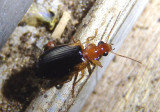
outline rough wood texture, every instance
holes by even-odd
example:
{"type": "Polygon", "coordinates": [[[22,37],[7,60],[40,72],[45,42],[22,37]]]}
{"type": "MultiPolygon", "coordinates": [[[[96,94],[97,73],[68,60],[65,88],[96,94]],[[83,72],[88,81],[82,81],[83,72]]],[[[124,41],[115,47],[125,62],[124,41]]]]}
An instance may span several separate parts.
{"type": "Polygon", "coordinates": [[[128,37],[124,42],[118,53],[134,58],[141,61],[144,65],[140,65],[127,59],[124,59],[120,57],[115,57],[113,62],[109,66],[106,70],[105,74],[90,97],[89,98],[81,112],[160,112],[160,98],[159,100],[160,92],[160,53],[160,25],[159,12],[160,6],[159,8],[160,0],[150,0],[150,1],[145,10],[137,22],[132,31],[128,36],[128,37]]]}
{"type": "MultiPolygon", "coordinates": [[[[114,46],[117,50],[121,44],[130,30],[132,26],[144,7],[147,0],[118,0],[120,1],[115,0],[109,1],[111,0],[97,0],[93,7],[85,18],[77,31],[75,38],[79,39],[84,43],[86,39],[90,36],[93,36],[97,28],[98,28],[98,34],[96,38],[92,41],[93,43],[97,44],[101,38],[105,41],[107,36],[115,22],[116,18],[120,11],[121,11],[120,15],[118,18],[117,23],[115,26],[111,35],[111,42],[114,42],[115,46],[114,46]],[[140,8],[137,10],[135,9],[140,8]]],[[[96,67],[93,72],[90,78],[88,78],[88,73],[86,69],[85,77],[76,85],[76,89],[75,92],[77,97],[73,98],[72,97],[71,93],[72,87],[72,83],[74,82],[70,81],[70,82],[65,84],[61,90],[57,90],[54,88],[49,89],[49,90],[44,93],[39,95],[30,105],[26,111],[28,112],[32,111],[41,111],[58,112],[65,111],[76,112],[80,111],[80,110],[84,103],[86,98],[91,93],[93,89],[96,84],[96,77],[98,72],[98,79],[101,77],[103,72],[111,60],[113,56],[112,54],[101,60],[103,67],[103,68],[96,67]]]]}

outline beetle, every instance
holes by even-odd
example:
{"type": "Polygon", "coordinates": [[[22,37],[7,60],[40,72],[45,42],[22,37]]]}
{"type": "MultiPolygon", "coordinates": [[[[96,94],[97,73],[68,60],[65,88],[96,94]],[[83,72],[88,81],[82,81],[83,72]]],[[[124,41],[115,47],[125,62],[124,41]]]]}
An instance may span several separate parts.
{"type": "MultiPolygon", "coordinates": [[[[99,42],[98,45],[92,44],[94,43],[88,43],[96,37],[98,30],[96,30],[95,33],[95,35],[87,38],[86,43],[86,47],[85,49],[79,40],[77,41],[73,44],[68,45],[64,45],[56,46],[48,50],[40,56],[37,62],[37,68],[39,72],[38,75],[40,77],[52,79],[54,79],[55,82],[57,87],[59,87],[59,85],[62,85],[67,82],[71,80],[72,80],[73,76],[75,76],[74,78],[72,90],[72,96],[74,96],[74,89],[76,84],[83,78],[84,74],[84,68],[86,68],[87,67],[90,72],[90,68],[89,64],[93,64],[102,67],[101,63],[99,62],[99,58],[103,56],[107,56],[109,52],[116,54],[116,55],[130,59],[139,63],[142,63],[134,59],[121,55],[114,53],[112,48],[112,44],[109,44],[102,41],[99,42]],[[78,72],[82,71],[81,76],[77,81],[78,72]]],[[[119,14],[110,32],[109,33],[107,40],[107,42],[113,29],[119,16],[119,14]]]]}

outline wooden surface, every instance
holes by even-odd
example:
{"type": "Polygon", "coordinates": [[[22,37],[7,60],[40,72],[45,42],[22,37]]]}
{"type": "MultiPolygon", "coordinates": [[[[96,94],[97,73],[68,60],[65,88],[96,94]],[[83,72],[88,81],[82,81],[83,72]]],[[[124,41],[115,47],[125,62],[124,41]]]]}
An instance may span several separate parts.
{"type": "MultiPolygon", "coordinates": [[[[137,17],[138,17],[140,13],[144,7],[146,2],[143,2],[147,0],[125,0],[119,1],[115,0],[109,1],[111,0],[97,0],[93,7],[83,21],[74,37],[81,40],[81,42],[85,42],[85,41],[89,36],[93,36],[94,34],[96,29],[98,28],[98,34],[95,40],[91,41],[96,44],[97,44],[101,38],[102,37],[104,41],[106,40],[106,36],[110,31],[112,27],[115,22],[117,16],[118,16],[119,12],[121,12],[119,17],[118,18],[116,26],[115,26],[111,35],[112,42],[118,43],[114,46],[117,50],[119,48],[127,34],[130,30],[137,17]],[[136,10],[137,7],[141,8],[140,9],[136,10]],[[129,14],[134,14],[134,17],[129,14]]],[[[76,86],[75,93],[76,97],[72,98],[71,92],[72,88],[72,83],[74,82],[70,81],[70,82],[65,84],[61,90],[57,90],[54,88],[52,88],[36,97],[27,109],[26,112],[35,111],[43,111],[56,112],[63,111],[78,112],[81,108],[87,97],[91,92],[96,84],[96,81],[92,81],[92,77],[88,78],[88,73],[86,69],[85,76],[76,86]],[[48,96],[47,98],[43,96],[48,96]],[[90,82],[92,83],[87,83],[90,82]]],[[[106,62],[105,64],[101,59],[103,67],[104,68],[101,68],[97,67],[93,72],[91,76],[95,78],[97,71],[99,75],[98,78],[100,78],[105,68],[111,60],[113,56],[114,55],[110,55],[105,58],[106,62]]]]}
{"type": "Polygon", "coordinates": [[[144,64],[140,65],[127,59],[116,56],[112,62],[106,70],[105,74],[99,82],[91,96],[89,98],[81,112],[160,112],[160,97],[159,99],[160,93],[160,53],[160,17],[159,13],[160,7],[160,0],[150,0],[148,4],[140,18],[139,18],[132,31],[128,36],[128,38],[126,39],[118,52],[119,54],[123,54],[141,61],[144,64]]]}
{"type": "MultiPolygon", "coordinates": [[[[94,36],[96,30],[98,27],[98,34],[95,40],[91,41],[96,44],[97,44],[104,33],[106,33],[108,34],[115,21],[117,16],[120,11],[124,11],[119,17],[119,18],[112,34],[112,35],[116,33],[120,26],[123,22],[130,11],[136,0],[132,0],[132,2],[129,1],[131,0],[126,0],[122,2],[114,0],[108,4],[110,2],[107,0],[97,0],[93,7],[91,9],[88,14],[84,19],[78,30],[74,37],[75,38],[77,38],[77,40],[81,40],[82,43],[85,43],[86,39],[90,36],[94,36]],[[106,26],[108,30],[106,32],[105,30],[106,26]]],[[[58,90],[54,87],[50,89],[44,93],[36,97],[27,109],[26,112],[35,111],[36,112],[41,110],[46,111],[52,111],[50,112],[56,111],[54,112],[63,111],[61,110],[65,111],[69,110],[75,100],[80,99],[75,97],[73,98],[72,97],[72,88],[73,80],[65,84],[61,90],[58,90]],[[49,97],[45,98],[44,99],[44,95],[46,95],[49,97]]],[[[88,79],[88,75],[87,68],[83,79],[76,85],[75,90],[75,96],[79,93],[84,85],[88,79]]],[[[75,109],[80,110],[81,108],[80,109],[81,106],[78,108],[75,109]]],[[[86,100],[83,100],[83,104],[85,101],[86,100]]],[[[104,40],[106,39],[104,36],[104,40]]],[[[88,92],[85,93],[89,94],[88,92]]]]}
{"type": "MultiPolygon", "coordinates": [[[[118,16],[117,22],[114,28],[109,41],[114,44],[115,52],[119,48],[123,41],[135,22],[137,18],[140,14],[148,0],[96,0],[96,2],[82,22],[76,34],[77,35],[73,36],[85,44],[86,39],[90,36],[93,36],[97,28],[98,30],[98,34],[96,38],[92,42],[97,44],[101,39],[106,42],[107,35],[108,35],[120,11],[121,12],[119,18],[118,16]]],[[[96,66],[91,75],[90,78],[86,68],[85,77],[76,85],[75,94],[76,97],[72,98],[72,88],[73,80],[65,84],[62,89],[58,90],[54,87],[49,89],[45,91],[39,91],[35,92],[32,88],[30,89],[32,93],[36,94],[35,98],[25,112],[47,112],[45,111],[52,112],[59,112],[64,111],[75,112],[79,112],[84,103],[86,99],[92,91],[97,82],[103,74],[105,69],[114,56],[110,54],[106,57],[104,57],[100,60],[104,68],[101,68],[96,66]]],[[[5,85],[9,83],[10,89],[2,85],[3,81],[8,77],[6,76],[11,74],[9,72],[13,69],[9,69],[8,66],[17,68],[22,67],[30,62],[33,63],[32,61],[25,61],[24,57],[30,60],[31,56],[25,55],[17,55],[18,49],[19,48],[15,40],[22,40],[19,38],[28,35],[24,35],[19,37],[13,34],[13,35],[10,41],[16,44],[10,44],[15,51],[13,55],[9,58],[7,58],[8,64],[2,63],[0,70],[1,73],[0,84],[6,91],[3,94],[7,92],[9,96],[8,99],[13,98],[14,94],[18,98],[24,95],[23,91],[26,91],[27,95],[28,96],[27,88],[33,87],[29,85],[37,85],[36,82],[30,80],[26,82],[30,84],[26,86],[25,80],[28,80],[28,73],[32,76],[32,72],[27,72],[24,70],[30,70],[30,68],[25,68],[18,72],[18,76],[22,77],[24,76],[23,73],[26,75],[27,73],[27,78],[23,78],[23,79],[16,77],[17,76],[14,72],[11,76],[15,76],[14,79],[19,79],[19,81],[15,80],[13,82],[7,79],[5,85]],[[13,84],[22,85],[22,87],[18,87],[13,84]],[[16,60],[15,62],[10,59],[16,60]],[[14,67],[18,64],[19,66],[14,67]]],[[[32,27],[28,27],[28,31],[29,37],[35,37],[35,35],[30,36],[29,30],[36,31],[38,35],[39,30],[32,27]]],[[[27,54],[24,44],[19,51],[25,51],[23,52],[18,52],[21,54],[27,54]]],[[[17,35],[21,35],[24,33],[19,32],[19,28],[24,29],[19,27],[16,31],[17,31],[17,35]]],[[[26,96],[23,101],[28,101],[28,97],[26,96]]],[[[37,52],[35,51],[29,52],[29,54],[33,54],[37,52]]],[[[0,102],[1,106],[5,107],[3,102],[0,102]]],[[[7,106],[6,110],[11,107],[14,108],[12,106],[7,106]]],[[[10,53],[14,50],[10,49],[10,53]]],[[[1,101],[4,100],[0,96],[1,101]]],[[[48,32],[43,32],[44,35],[48,32]]],[[[31,45],[33,44],[29,44],[26,42],[27,45],[31,45]]],[[[12,102],[8,104],[10,105],[12,102]]],[[[34,47],[30,46],[28,47],[34,47]]],[[[15,71],[17,70],[12,70],[15,71]]],[[[11,79],[13,78],[8,78],[11,79]]]]}
{"type": "MultiPolygon", "coordinates": [[[[96,38],[91,42],[97,44],[101,39],[105,42],[110,31],[117,17],[118,17],[117,22],[111,34],[109,42],[110,42],[116,45],[112,46],[117,50],[120,46],[133,25],[143,9],[147,0],[109,0],[96,0],[96,2],[82,22],[74,37],[84,43],[85,47],[85,42],[88,37],[95,34],[96,29],[98,29],[98,34],[96,38]],[[120,12],[120,17],[118,15],[120,12]]],[[[80,111],[81,108],[85,102],[85,99],[89,96],[97,82],[103,74],[105,69],[114,56],[110,54],[106,57],[104,57],[100,60],[103,66],[102,68],[96,66],[92,73],[90,78],[87,69],[86,69],[84,78],[76,85],[75,94],[76,97],[72,98],[72,88],[73,80],[65,84],[62,89],[58,90],[54,87],[47,90],[36,93],[35,99],[31,102],[29,106],[26,110],[26,112],[59,112],[63,111],[76,112],[80,111]]],[[[18,75],[12,75],[15,79],[19,79],[19,81],[13,80],[15,81],[6,80],[7,84],[6,82],[4,85],[8,84],[12,87],[8,88],[2,85],[3,81],[7,78],[7,75],[11,75],[8,72],[14,69],[8,69],[9,65],[11,68],[15,67],[21,67],[19,66],[14,67],[16,64],[21,66],[25,65],[29,63],[29,61],[25,61],[24,58],[30,59],[31,55],[16,55],[17,49],[20,48],[16,46],[17,44],[15,40],[22,40],[18,38],[22,37],[24,36],[17,37],[19,36],[12,37],[14,43],[12,48],[16,51],[10,58],[8,58],[8,66],[5,66],[7,62],[2,64],[0,68],[1,75],[0,82],[0,86],[3,86],[3,91],[4,89],[3,95],[6,91],[10,97],[6,97],[10,100],[12,100],[8,98],[13,98],[14,95],[20,97],[24,95],[21,91],[27,91],[26,87],[28,88],[33,86],[26,86],[25,80],[27,80],[29,76],[23,79],[16,77],[18,75]],[[22,87],[18,87],[13,84],[22,85],[22,87]],[[13,61],[9,59],[16,59],[13,61]]],[[[30,72],[22,71],[17,73],[21,77],[23,77],[23,72],[26,74],[33,74],[30,72]]],[[[23,50],[25,44],[21,47],[24,52],[19,52],[22,54],[28,54],[25,49],[23,50]]],[[[37,29],[32,27],[28,27],[29,29],[37,32],[38,33],[37,29]]],[[[29,85],[37,85],[32,80],[30,84],[28,81],[29,85]]],[[[21,35],[22,31],[21,33],[17,28],[17,35],[21,35]]],[[[4,31],[0,30],[4,34],[9,34],[4,31]]],[[[23,69],[31,71],[28,67],[23,69]]],[[[3,105],[4,103],[0,102],[1,106],[5,108],[3,105]]],[[[29,100],[25,96],[24,100],[29,100]]],[[[30,53],[33,54],[37,52],[35,51],[30,53]]],[[[0,96],[1,101],[4,100],[0,96]]],[[[9,9],[5,8],[6,12],[9,9]]],[[[4,52],[8,50],[3,49],[4,52]]],[[[36,91],[36,89],[32,90],[30,91],[36,91]]],[[[29,44],[26,42],[27,45],[33,45],[29,44]]],[[[9,52],[12,52],[11,48],[9,52]]],[[[5,25],[3,22],[2,26],[5,25]]],[[[10,21],[12,23],[16,22],[10,21]]],[[[43,32],[44,34],[48,32],[43,32]]],[[[26,92],[28,96],[29,93],[26,92]]],[[[11,107],[7,107],[6,111],[7,109],[11,107]]],[[[18,41],[21,42],[23,41],[18,41]]],[[[33,46],[28,46],[31,47],[33,46]]],[[[13,78],[8,78],[11,79],[13,78]]]]}

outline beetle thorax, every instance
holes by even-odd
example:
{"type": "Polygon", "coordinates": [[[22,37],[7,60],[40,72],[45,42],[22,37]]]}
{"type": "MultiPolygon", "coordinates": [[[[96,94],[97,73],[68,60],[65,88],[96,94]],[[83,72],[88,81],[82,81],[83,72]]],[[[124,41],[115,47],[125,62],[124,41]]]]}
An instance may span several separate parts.
{"type": "Polygon", "coordinates": [[[86,59],[91,61],[92,60],[96,60],[106,52],[108,53],[109,52],[112,50],[112,46],[111,45],[106,43],[103,43],[96,46],[95,44],[90,44],[82,51],[84,59],[85,57],[86,59]]]}

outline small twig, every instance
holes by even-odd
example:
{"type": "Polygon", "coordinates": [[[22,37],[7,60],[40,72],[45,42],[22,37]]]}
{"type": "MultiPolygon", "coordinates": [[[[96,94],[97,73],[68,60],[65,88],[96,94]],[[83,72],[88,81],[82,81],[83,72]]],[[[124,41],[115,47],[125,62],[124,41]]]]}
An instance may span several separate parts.
{"type": "Polygon", "coordinates": [[[68,21],[71,19],[71,15],[70,11],[64,11],[62,17],[59,22],[54,31],[52,34],[51,38],[52,36],[52,38],[60,40],[61,36],[64,31],[64,30],[67,25],[68,21]]]}

